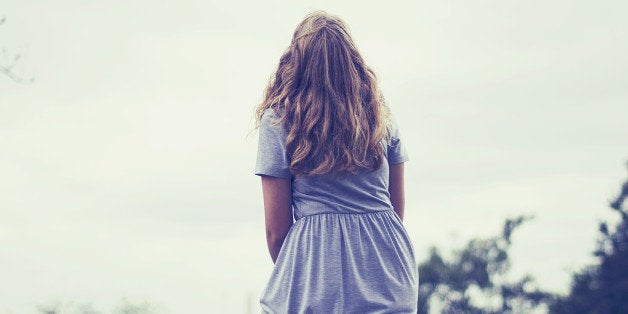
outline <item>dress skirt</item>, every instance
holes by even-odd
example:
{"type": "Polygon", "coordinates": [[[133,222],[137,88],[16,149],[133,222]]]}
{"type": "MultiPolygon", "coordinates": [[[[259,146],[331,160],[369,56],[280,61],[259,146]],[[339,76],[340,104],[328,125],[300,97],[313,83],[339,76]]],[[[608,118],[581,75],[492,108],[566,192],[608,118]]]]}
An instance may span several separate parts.
{"type": "Polygon", "coordinates": [[[418,289],[419,281],[414,249],[400,218],[392,209],[387,209],[360,213],[344,213],[330,212],[308,215],[296,220],[287,234],[268,282],[262,293],[260,301],[263,313],[417,313],[418,289]]]}

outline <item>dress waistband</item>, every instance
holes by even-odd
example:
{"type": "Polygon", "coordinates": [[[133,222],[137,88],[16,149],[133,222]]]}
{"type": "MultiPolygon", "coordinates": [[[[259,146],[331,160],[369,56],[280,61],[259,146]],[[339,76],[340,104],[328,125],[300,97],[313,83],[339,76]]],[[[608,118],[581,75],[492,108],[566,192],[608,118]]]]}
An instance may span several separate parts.
{"type": "Polygon", "coordinates": [[[355,213],[339,212],[324,212],[305,215],[304,215],[296,220],[300,220],[304,218],[312,217],[324,215],[341,215],[339,216],[346,215],[366,215],[379,214],[386,213],[390,214],[391,213],[395,213],[393,209],[388,208],[381,210],[355,213]]]}

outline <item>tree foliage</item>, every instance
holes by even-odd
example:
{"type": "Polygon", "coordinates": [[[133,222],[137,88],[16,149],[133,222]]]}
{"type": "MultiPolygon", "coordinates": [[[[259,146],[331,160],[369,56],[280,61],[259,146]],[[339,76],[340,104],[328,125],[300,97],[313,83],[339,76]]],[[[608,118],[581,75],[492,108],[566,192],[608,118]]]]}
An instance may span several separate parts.
{"type": "Polygon", "coordinates": [[[597,257],[598,263],[586,267],[573,275],[570,294],[566,296],[557,298],[550,308],[553,313],[628,313],[628,212],[623,206],[628,194],[628,178],[623,184],[618,196],[610,202],[609,207],[620,216],[620,220],[612,231],[606,221],[599,224],[600,238],[597,243],[597,248],[593,254],[597,257]]]}
{"type": "MultiPolygon", "coordinates": [[[[66,302],[57,301],[52,303],[44,305],[40,305],[38,308],[38,314],[97,314],[108,313],[106,312],[97,310],[91,303],[78,303],[70,301],[66,302]]],[[[154,305],[146,301],[140,302],[130,302],[128,299],[124,298],[121,304],[116,307],[111,313],[116,314],[152,314],[161,313],[154,305]]]]}
{"type": "Polygon", "coordinates": [[[520,216],[513,219],[506,219],[501,235],[485,239],[472,239],[461,249],[454,252],[453,256],[450,260],[446,260],[435,247],[432,247],[428,259],[419,266],[419,276],[420,280],[418,305],[420,313],[428,313],[432,304],[436,301],[440,304],[440,313],[492,313],[527,312],[544,306],[552,300],[553,294],[541,291],[535,287],[532,277],[528,275],[514,282],[507,282],[504,277],[510,268],[508,250],[511,244],[511,237],[515,229],[519,227],[523,222],[532,218],[528,216],[520,216]]]}

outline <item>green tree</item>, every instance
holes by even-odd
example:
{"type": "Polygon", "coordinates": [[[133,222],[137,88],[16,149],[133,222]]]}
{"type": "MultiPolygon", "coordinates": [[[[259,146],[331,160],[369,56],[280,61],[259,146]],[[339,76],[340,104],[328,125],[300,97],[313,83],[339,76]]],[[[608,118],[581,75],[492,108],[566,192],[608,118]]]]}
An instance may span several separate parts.
{"type": "Polygon", "coordinates": [[[573,275],[570,293],[566,296],[557,298],[550,308],[552,313],[628,313],[628,212],[623,206],[628,194],[628,178],[623,184],[619,195],[609,203],[610,208],[619,215],[620,219],[612,231],[606,221],[599,224],[600,238],[597,243],[597,248],[594,254],[598,261],[596,264],[587,266],[573,275]]]}
{"type": "Polygon", "coordinates": [[[515,282],[507,282],[504,278],[510,267],[508,252],[511,244],[511,236],[514,230],[531,217],[520,216],[514,219],[507,219],[501,235],[485,239],[474,239],[468,242],[462,249],[454,251],[453,256],[450,260],[446,260],[435,247],[432,247],[428,259],[419,265],[419,276],[420,280],[418,308],[420,313],[429,313],[431,302],[438,301],[441,306],[440,313],[487,313],[524,312],[528,312],[546,306],[553,298],[552,294],[541,291],[535,287],[532,277],[527,275],[515,282]]]}

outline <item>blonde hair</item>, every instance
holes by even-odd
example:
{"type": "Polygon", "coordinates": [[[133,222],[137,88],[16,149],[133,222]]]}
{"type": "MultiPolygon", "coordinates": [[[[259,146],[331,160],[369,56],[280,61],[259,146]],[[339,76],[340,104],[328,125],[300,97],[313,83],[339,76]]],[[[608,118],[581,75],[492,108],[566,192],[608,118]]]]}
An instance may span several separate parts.
{"type": "Polygon", "coordinates": [[[345,23],[340,19],[323,11],[316,11],[307,15],[294,32],[291,44],[280,58],[278,68],[269,81],[262,103],[256,107],[256,129],[266,109],[271,108],[277,113],[282,112],[278,122],[286,122],[286,150],[290,160],[290,171],[295,175],[340,174],[357,173],[358,168],[378,169],[384,161],[382,139],[389,139],[390,112],[379,89],[375,74],[365,63],[352,39],[345,23]]]}

